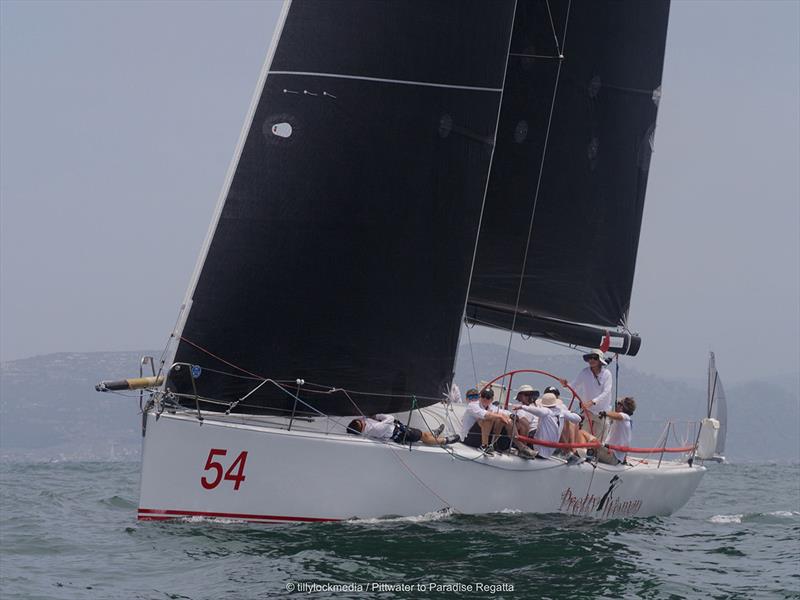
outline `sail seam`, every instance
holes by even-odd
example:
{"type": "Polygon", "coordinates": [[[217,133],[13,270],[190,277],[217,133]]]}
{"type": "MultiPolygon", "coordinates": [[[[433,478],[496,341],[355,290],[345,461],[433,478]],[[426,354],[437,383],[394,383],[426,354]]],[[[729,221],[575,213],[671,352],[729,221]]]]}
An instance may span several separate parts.
{"type": "Polygon", "coordinates": [[[562,58],[561,56],[557,55],[544,55],[521,53],[510,53],[509,56],[524,58],[534,58],[545,59],[558,60],[562,58]]]}
{"type": "Polygon", "coordinates": [[[431,87],[486,92],[501,93],[503,88],[495,88],[441,83],[387,78],[383,78],[335,73],[316,72],[300,71],[270,71],[269,75],[290,75],[331,78],[355,80],[383,83],[389,83],[425,87],[431,87]]]}

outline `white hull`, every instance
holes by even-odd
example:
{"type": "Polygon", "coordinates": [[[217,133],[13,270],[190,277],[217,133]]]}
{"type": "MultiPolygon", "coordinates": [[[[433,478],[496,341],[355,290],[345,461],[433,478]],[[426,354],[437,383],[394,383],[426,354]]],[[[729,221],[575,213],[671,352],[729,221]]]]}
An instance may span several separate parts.
{"type": "Polygon", "coordinates": [[[560,459],[528,460],[506,455],[486,457],[460,443],[450,447],[402,446],[341,434],[280,429],[259,424],[242,424],[242,419],[208,416],[201,426],[195,415],[163,413],[158,419],[149,413],[143,449],[139,519],[202,517],[268,522],[335,520],[393,515],[412,516],[448,508],[461,513],[484,513],[508,510],[537,513],[564,513],[602,518],[667,515],[683,506],[696,488],[706,469],[664,460],[659,469],[657,457],[646,463],[635,461],[633,467],[583,464],[568,466],[560,459]],[[243,452],[247,453],[241,470],[233,463],[243,452]],[[235,478],[243,474],[237,491],[235,478]],[[207,462],[221,464],[205,469],[207,462]]]}

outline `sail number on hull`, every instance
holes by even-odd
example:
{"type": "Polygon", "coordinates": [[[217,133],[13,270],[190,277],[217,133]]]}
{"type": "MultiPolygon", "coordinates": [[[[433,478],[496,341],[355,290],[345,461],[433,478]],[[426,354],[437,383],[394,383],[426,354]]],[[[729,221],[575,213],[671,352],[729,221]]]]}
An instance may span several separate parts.
{"type": "Polygon", "coordinates": [[[203,487],[208,490],[214,489],[223,481],[234,481],[233,490],[237,491],[246,478],[244,474],[245,463],[249,452],[245,451],[241,452],[226,471],[221,463],[215,460],[215,457],[223,457],[227,455],[228,449],[211,448],[205,466],[204,471],[214,471],[213,479],[202,476],[200,481],[203,487]]]}

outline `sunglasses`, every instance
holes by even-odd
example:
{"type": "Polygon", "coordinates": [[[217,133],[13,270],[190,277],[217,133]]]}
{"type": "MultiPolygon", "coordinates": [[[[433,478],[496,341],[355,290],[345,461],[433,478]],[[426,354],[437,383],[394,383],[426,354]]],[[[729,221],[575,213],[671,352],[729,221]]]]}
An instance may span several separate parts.
{"type": "Polygon", "coordinates": [[[596,356],[590,356],[585,359],[587,362],[591,360],[598,360],[599,362],[599,358],[596,356]]]}
{"type": "Polygon", "coordinates": [[[480,396],[475,394],[474,394],[467,395],[467,398],[470,399],[475,399],[479,397],[480,396]]]}

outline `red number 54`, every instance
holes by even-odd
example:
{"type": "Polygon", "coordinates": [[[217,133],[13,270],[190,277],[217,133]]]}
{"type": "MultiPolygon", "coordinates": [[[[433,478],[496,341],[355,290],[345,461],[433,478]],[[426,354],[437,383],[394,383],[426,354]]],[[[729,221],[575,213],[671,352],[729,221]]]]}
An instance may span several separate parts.
{"type": "Polygon", "coordinates": [[[241,484],[246,478],[244,474],[245,463],[247,458],[247,451],[242,451],[223,475],[223,465],[213,459],[218,456],[223,457],[227,455],[227,449],[222,449],[212,448],[209,453],[204,470],[207,471],[212,470],[216,472],[215,476],[211,481],[205,476],[201,477],[201,483],[204,488],[209,490],[217,487],[223,480],[234,482],[234,490],[238,490],[241,484]]]}

